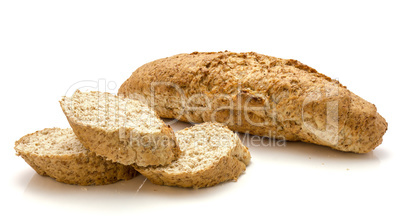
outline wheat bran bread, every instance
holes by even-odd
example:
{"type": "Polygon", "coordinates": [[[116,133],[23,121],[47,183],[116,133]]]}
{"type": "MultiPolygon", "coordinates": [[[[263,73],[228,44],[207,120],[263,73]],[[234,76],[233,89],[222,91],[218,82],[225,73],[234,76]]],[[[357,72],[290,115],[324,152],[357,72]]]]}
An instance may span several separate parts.
{"type": "Polygon", "coordinates": [[[231,180],[237,180],[241,173],[245,171],[246,167],[250,161],[250,154],[246,146],[243,145],[237,135],[222,124],[206,122],[202,124],[196,125],[176,132],[176,136],[182,153],[178,159],[167,166],[151,167],[136,167],[136,169],[153,183],[160,185],[200,188],[213,186],[219,183],[231,180]]]}
{"type": "Polygon", "coordinates": [[[138,101],[129,99],[124,99],[108,93],[94,91],[88,92],[82,92],[78,90],[70,97],[63,97],[60,104],[74,132],[83,145],[91,151],[110,160],[126,165],[135,164],[139,166],[160,165],[164,165],[169,164],[179,156],[180,150],[177,145],[174,133],[170,126],[168,126],[157,116],[155,112],[146,105],[138,101]]]}
{"type": "Polygon", "coordinates": [[[100,185],[113,183],[122,180],[128,180],[135,176],[136,172],[133,167],[112,162],[98,156],[88,150],[83,146],[70,128],[66,129],[54,128],[49,128],[27,135],[16,141],[15,146],[16,154],[24,159],[38,174],[51,177],[60,182],[79,185],[100,185]]]}
{"type": "Polygon", "coordinates": [[[163,118],[174,118],[184,121],[198,123],[212,121],[223,123],[235,131],[276,138],[292,141],[302,141],[327,146],[339,150],[348,152],[363,153],[369,152],[381,144],[383,136],[387,129],[387,122],[378,112],[374,105],[354,94],[338,82],[295,60],[278,58],[250,52],[246,53],[222,52],[196,52],[189,54],[181,54],[153,61],[138,68],[120,87],[119,94],[125,97],[142,100],[150,105],[163,118]]]}

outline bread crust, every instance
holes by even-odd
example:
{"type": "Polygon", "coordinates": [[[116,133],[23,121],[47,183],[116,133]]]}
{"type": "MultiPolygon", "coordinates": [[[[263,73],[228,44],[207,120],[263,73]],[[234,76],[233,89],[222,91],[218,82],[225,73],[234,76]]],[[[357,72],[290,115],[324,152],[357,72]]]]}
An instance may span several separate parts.
{"type": "MultiPolygon", "coordinates": [[[[130,127],[122,127],[124,130],[124,138],[121,137],[122,133],[122,129],[106,130],[104,128],[94,125],[89,125],[85,124],[75,117],[73,113],[70,113],[66,102],[66,98],[64,98],[59,102],[68,121],[74,132],[82,144],[91,151],[111,161],[120,163],[124,165],[130,165],[135,164],[139,166],[165,165],[170,163],[177,158],[180,153],[180,150],[176,143],[176,139],[172,128],[163,123],[160,133],[155,133],[147,134],[146,132],[142,133],[137,133],[130,127]],[[145,143],[141,142],[136,142],[137,139],[141,140],[147,139],[150,141],[145,143]],[[138,136],[133,136],[134,132],[138,136]],[[165,140],[167,142],[161,142],[165,140]]],[[[160,119],[158,116],[156,119],[160,119]]]]}
{"type": "MultiPolygon", "coordinates": [[[[106,159],[126,165],[131,165],[135,163],[139,166],[165,165],[170,163],[175,160],[180,153],[180,150],[176,143],[176,139],[173,131],[171,127],[165,125],[159,135],[152,135],[148,137],[152,140],[149,145],[145,145],[139,144],[135,146],[130,146],[129,140],[122,142],[118,131],[112,132],[108,132],[97,127],[86,126],[79,123],[68,117],[66,118],[80,141],[84,146],[97,154],[97,155],[105,157],[106,159]],[[172,140],[168,145],[169,148],[153,150],[151,149],[159,147],[153,143],[167,137],[172,140]]],[[[126,136],[130,136],[130,130],[126,130],[126,136]]],[[[147,138],[146,135],[142,135],[137,138],[147,138]]]]}
{"type": "Polygon", "coordinates": [[[342,151],[360,153],[369,152],[381,144],[383,136],[387,129],[387,122],[377,111],[375,106],[354,94],[338,82],[295,60],[289,59],[282,59],[250,52],[246,53],[220,52],[196,52],[189,54],[181,54],[147,63],[136,70],[121,86],[118,93],[125,97],[140,99],[147,103],[162,117],[197,123],[214,121],[226,124],[232,130],[251,134],[283,139],[291,141],[302,141],[327,146],[342,151]]]}
{"type": "Polygon", "coordinates": [[[42,155],[24,150],[24,146],[23,143],[30,141],[31,136],[46,132],[52,132],[56,130],[61,130],[58,128],[47,128],[24,136],[15,143],[16,154],[24,159],[39,175],[48,176],[55,179],[56,181],[68,184],[83,185],[102,185],[114,183],[120,180],[128,180],[134,177],[137,173],[133,167],[112,162],[105,159],[88,150],[80,153],[68,154],[61,155],[57,154],[47,155],[42,155]]]}
{"type": "Polygon", "coordinates": [[[152,183],[160,185],[173,186],[189,188],[197,188],[210,187],[215,185],[226,181],[231,180],[237,181],[238,177],[246,170],[246,165],[233,157],[226,156],[221,158],[219,162],[218,162],[213,166],[206,170],[199,171],[195,173],[184,173],[173,175],[163,172],[153,171],[152,169],[148,169],[135,166],[138,172],[139,172],[151,181],[152,183]]]}

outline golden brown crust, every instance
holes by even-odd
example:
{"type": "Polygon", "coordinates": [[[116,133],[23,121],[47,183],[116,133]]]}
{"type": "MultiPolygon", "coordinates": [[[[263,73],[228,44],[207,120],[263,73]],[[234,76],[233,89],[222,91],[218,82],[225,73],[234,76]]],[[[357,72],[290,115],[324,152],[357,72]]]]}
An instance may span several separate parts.
{"type": "MultiPolygon", "coordinates": [[[[144,144],[140,143],[135,145],[130,145],[129,141],[125,142],[121,141],[119,136],[119,132],[109,132],[105,131],[100,128],[87,126],[77,123],[67,117],[70,125],[80,141],[84,146],[94,152],[98,155],[104,157],[109,160],[126,165],[136,164],[140,166],[165,165],[170,163],[177,158],[180,153],[180,150],[175,141],[175,137],[172,128],[165,125],[162,129],[162,132],[158,135],[145,136],[145,135],[136,137],[139,139],[151,139],[150,144],[144,144]],[[153,143],[166,138],[172,141],[166,144],[167,149],[163,150],[153,143]],[[157,148],[156,150],[152,150],[152,148],[157,148]]],[[[126,131],[126,136],[130,136],[130,131],[126,131]]]]}
{"type": "Polygon", "coordinates": [[[387,124],[384,118],[379,115],[374,105],[355,95],[338,82],[295,60],[282,59],[254,53],[213,52],[203,53],[195,52],[191,54],[181,54],[147,63],[134,71],[130,78],[125,81],[119,90],[119,94],[131,98],[144,99],[162,117],[197,123],[211,121],[215,121],[227,124],[230,129],[241,132],[278,138],[284,138],[291,141],[303,141],[331,147],[338,150],[360,153],[371,151],[382,143],[382,137],[387,129],[387,124]]]}
{"type": "Polygon", "coordinates": [[[38,174],[51,177],[60,182],[79,185],[99,185],[110,184],[122,180],[128,180],[135,176],[136,172],[134,168],[130,166],[125,166],[121,164],[115,163],[98,156],[91,152],[87,151],[80,153],[69,154],[60,155],[56,154],[50,155],[42,155],[25,150],[24,149],[22,143],[28,141],[31,136],[41,132],[50,132],[58,128],[52,128],[50,129],[46,129],[24,136],[15,143],[15,149],[18,155],[22,157],[38,174]]]}
{"type": "Polygon", "coordinates": [[[241,173],[243,173],[246,169],[246,165],[233,157],[226,156],[221,158],[219,162],[218,162],[208,169],[199,171],[195,173],[181,173],[176,175],[172,175],[164,172],[156,172],[151,169],[147,169],[136,167],[137,171],[149,179],[152,183],[160,185],[172,186],[185,187],[197,188],[210,187],[223,182],[230,180],[237,180],[241,173]]]}

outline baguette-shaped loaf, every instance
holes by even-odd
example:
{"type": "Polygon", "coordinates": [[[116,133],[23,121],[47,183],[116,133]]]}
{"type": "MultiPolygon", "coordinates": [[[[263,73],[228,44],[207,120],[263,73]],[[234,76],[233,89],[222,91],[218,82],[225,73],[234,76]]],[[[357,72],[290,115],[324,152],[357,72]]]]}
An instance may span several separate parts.
{"type": "Polygon", "coordinates": [[[127,180],[135,176],[136,172],[132,166],[127,166],[109,161],[91,152],[83,146],[75,135],[72,129],[48,128],[24,136],[15,143],[15,148],[17,155],[21,156],[38,174],[51,177],[60,182],[69,184],[86,185],[97,185],[110,184],[122,180],[127,180]]]}
{"type": "Polygon", "coordinates": [[[163,118],[175,118],[183,121],[194,122],[203,122],[214,121],[226,124],[231,130],[252,134],[293,141],[302,141],[326,146],[343,151],[359,153],[369,152],[381,144],[383,136],[387,129],[387,124],[384,118],[378,113],[375,106],[354,94],[338,82],[295,60],[272,57],[251,52],[247,53],[217,52],[203,53],[196,52],[189,54],[181,54],[147,63],[136,70],[122,85],[119,90],[120,95],[145,101],[163,118]]]}

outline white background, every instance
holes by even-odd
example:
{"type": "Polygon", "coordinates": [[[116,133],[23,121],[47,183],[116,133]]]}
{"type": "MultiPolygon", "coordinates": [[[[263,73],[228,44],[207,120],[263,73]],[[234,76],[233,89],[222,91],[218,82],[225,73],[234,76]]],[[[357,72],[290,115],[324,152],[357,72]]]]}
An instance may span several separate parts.
{"type": "MultiPolygon", "coordinates": [[[[284,1],[278,3],[263,1],[199,1],[195,2],[185,1],[112,1],[17,1],[0,1],[0,13],[1,135],[0,146],[2,219],[16,222],[53,223],[98,222],[141,223],[151,221],[209,223],[213,221],[229,222],[312,223],[401,223],[402,186],[401,182],[402,158],[399,129],[402,124],[400,116],[401,38],[401,7],[398,1],[284,1]],[[26,134],[48,127],[69,127],[57,100],[83,81],[101,82],[105,91],[114,92],[135,69],[143,64],[159,58],[192,51],[218,51],[222,50],[240,52],[251,51],[283,58],[296,59],[339,81],[355,93],[376,105],[380,113],[387,119],[389,126],[382,145],[372,152],[362,155],[338,152],[325,147],[302,143],[288,143],[286,147],[267,146],[263,147],[250,147],[252,163],[238,181],[225,183],[211,188],[194,190],[152,185],[141,176],[128,181],[105,186],[84,187],[61,184],[49,178],[39,176],[20,158],[14,155],[14,141],[26,134]]],[[[177,130],[187,125],[178,124],[173,127],[177,130]]]]}

